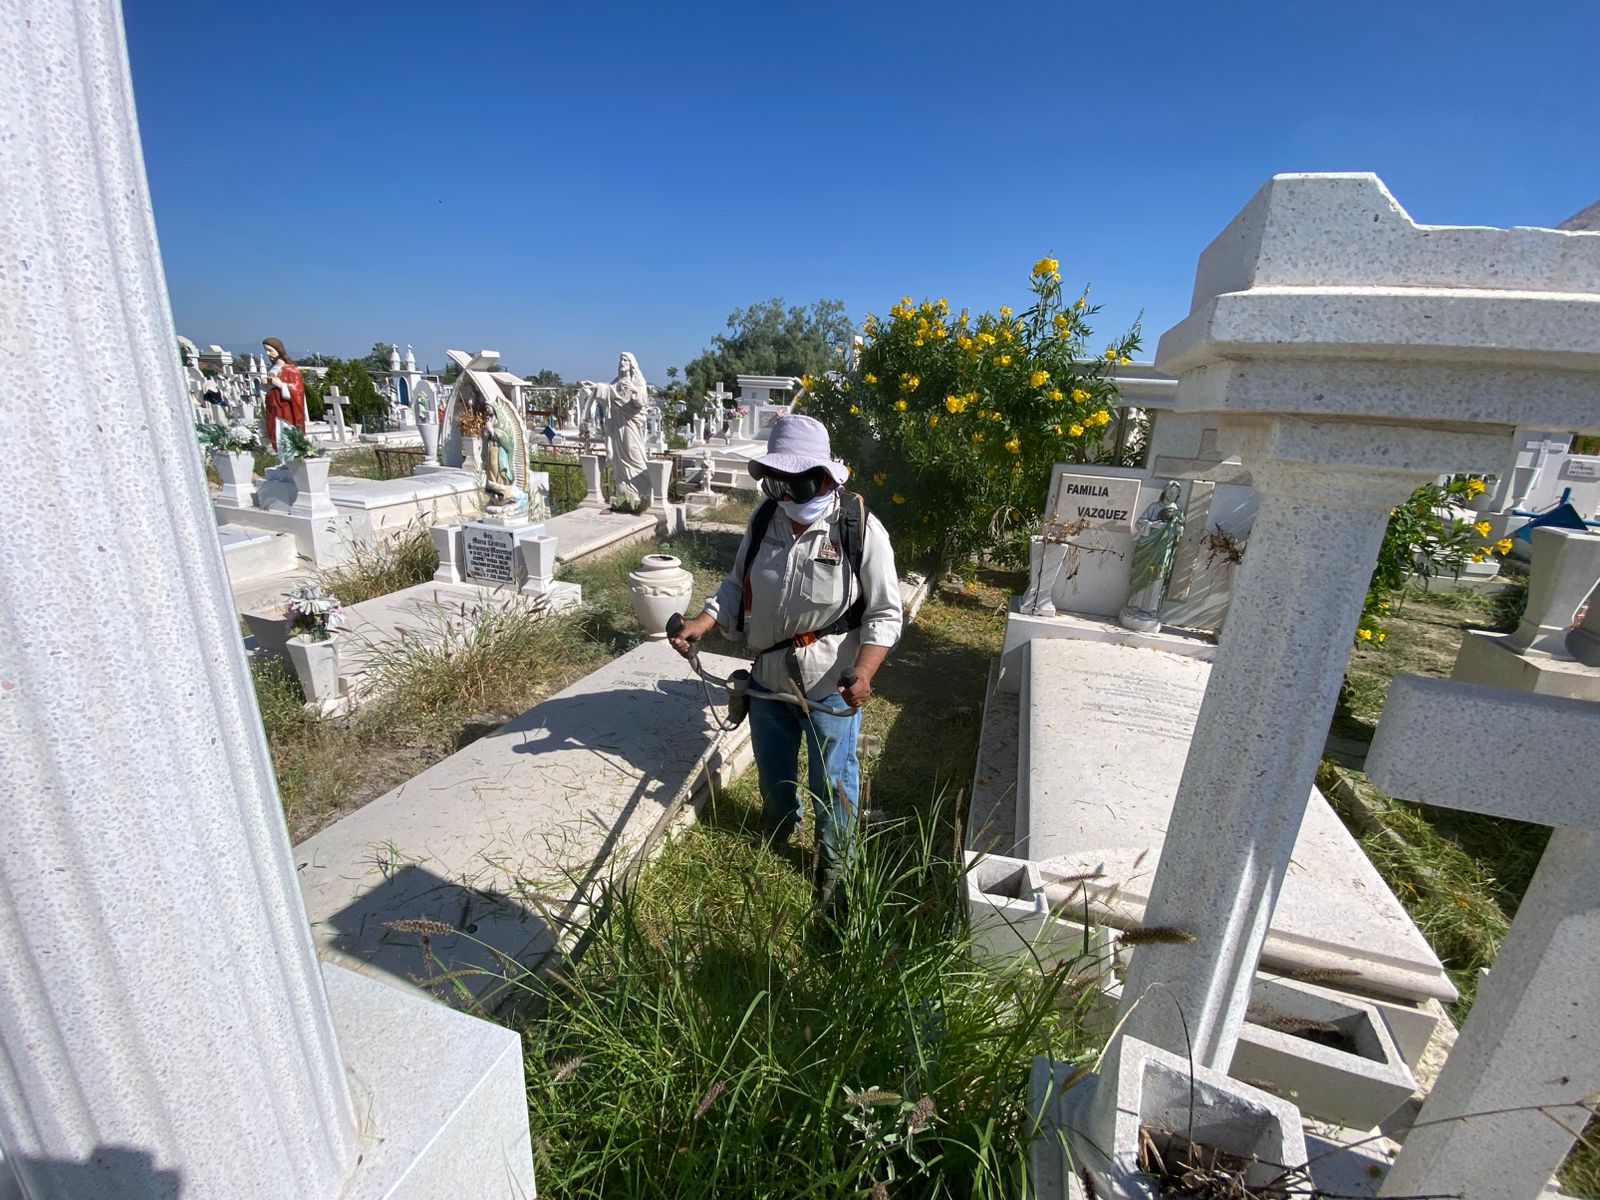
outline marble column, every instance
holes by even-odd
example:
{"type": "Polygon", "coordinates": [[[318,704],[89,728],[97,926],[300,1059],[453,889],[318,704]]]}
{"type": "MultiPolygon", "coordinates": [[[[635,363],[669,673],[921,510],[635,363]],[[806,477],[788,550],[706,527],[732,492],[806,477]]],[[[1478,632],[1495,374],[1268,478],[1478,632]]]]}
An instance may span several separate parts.
{"type": "Polygon", "coordinates": [[[356,1120],[302,903],[195,442],[144,177],[119,10],[111,0],[17,0],[0,25],[0,395],[32,399],[7,406],[10,441],[28,452],[0,455],[0,492],[24,507],[0,543],[0,795],[7,797],[0,880],[0,1145],[26,1196],[312,1198],[339,1196],[357,1159],[356,1120]]]}
{"type": "Polygon", "coordinates": [[[1147,908],[1145,926],[1174,928],[1193,940],[1143,944],[1132,957],[1124,991],[1128,1034],[1217,1069],[1227,1069],[1249,1001],[1254,971],[1305,810],[1366,592],[1391,508],[1451,462],[1469,464],[1498,450],[1502,438],[1493,434],[1269,417],[1224,416],[1222,426],[1252,473],[1261,502],[1182,776],[1147,908]]]}

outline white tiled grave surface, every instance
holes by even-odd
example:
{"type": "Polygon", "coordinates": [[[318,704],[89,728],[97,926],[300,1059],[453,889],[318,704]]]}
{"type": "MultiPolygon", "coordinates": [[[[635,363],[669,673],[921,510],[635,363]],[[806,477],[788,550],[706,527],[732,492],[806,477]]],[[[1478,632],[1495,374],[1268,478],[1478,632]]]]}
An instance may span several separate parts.
{"type": "Polygon", "coordinates": [[[572,563],[594,555],[620,550],[636,543],[654,538],[656,533],[658,512],[654,511],[638,514],[613,513],[601,508],[585,508],[581,507],[544,521],[546,535],[558,538],[557,559],[558,563],[572,563]]]}
{"type": "MultiPolygon", "coordinates": [[[[1141,923],[1211,665],[1194,657],[1099,642],[1042,639],[1031,642],[1021,707],[1017,833],[1024,846],[1018,853],[1039,862],[1047,878],[1104,872],[1089,890],[1105,906],[1104,923],[1124,927],[1141,923]]],[[[1262,955],[1263,970],[1337,972],[1335,986],[1410,999],[1454,1000],[1456,994],[1434,952],[1325,799],[1314,788],[1262,955]]]]}
{"type": "MultiPolygon", "coordinates": [[[[582,916],[574,897],[587,895],[596,880],[629,860],[715,736],[700,684],[665,641],[645,643],[294,847],[294,862],[319,955],[365,974],[424,984],[446,970],[489,969],[492,975],[462,975],[458,981],[478,997],[497,990],[503,960],[533,965],[560,940],[562,923],[582,916]],[[423,936],[388,929],[388,921],[429,918],[461,932],[423,936]]],[[[721,762],[737,764],[747,757],[747,724],[723,743],[721,762]]],[[[705,669],[719,676],[745,664],[738,660],[703,654],[705,669]]],[[[451,1004],[462,1002],[448,982],[427,988],[451,1004]]]]}

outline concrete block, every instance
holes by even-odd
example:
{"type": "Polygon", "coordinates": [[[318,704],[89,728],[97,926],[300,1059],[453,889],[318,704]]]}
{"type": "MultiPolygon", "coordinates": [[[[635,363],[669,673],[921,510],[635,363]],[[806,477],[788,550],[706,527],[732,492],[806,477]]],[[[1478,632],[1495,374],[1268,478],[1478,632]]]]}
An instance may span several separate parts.
{"type": "Polygon", "coordinates": [[[1411,1096],[1417,1085],[1381,1014],[1371,1005],[1351,996],[1310,988],[1291,980],[1257,977],[1229,1072],[1235,1079],[1269,1082],[1308,1115],[1356,1129],[1373,1129],[1411,1096]]]}
{"type": "Polygon", "coordinates": [[[1195,1142],[1255,1161],[1245,1172],[1246,1183],[1257,1187],[1278,1178],[1286,1167],[1302,1166],[1308,1160],[1300,1113],[1291,1103],[1126,1035],[1118,1040],[1116,1054],[1106,1060],[1108,1074],[1090,1074],[1067,1086],[1075,1068],[1037,1056],[1030,1072],[1029,1105],[1037,1135],[1030,1149],[1030,1165],[1036,1180],[1066,1181],[1085,1168],[1094,1174],[1097,1194],[1104,1196],[1149,1196],[1138,1169],[1141,1126],[1186,1134],[1195,1142]]]}

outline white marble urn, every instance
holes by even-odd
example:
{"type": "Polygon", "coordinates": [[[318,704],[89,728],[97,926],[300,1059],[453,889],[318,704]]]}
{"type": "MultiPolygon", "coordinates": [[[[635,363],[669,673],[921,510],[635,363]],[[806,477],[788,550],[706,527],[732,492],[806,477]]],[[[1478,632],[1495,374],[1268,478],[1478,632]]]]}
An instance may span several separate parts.
{"type": "Polygon", "coordinates": [[[338,645],[335,639],[313,640],[309,635],[301,634],[288,639],[284,647],[293,666],[304,696],[308,703],[321,704],[336,697],[339,673],[338,645]]]}
{"type": "Polygon", "coordinates": [[[304,495],[313,495],[327,492],[329,471],[331,466],[331,460],[325,456],[317,456],[294,459],[288,464],[298,492],[304,495]]]}
{"type": "Polygon", "coordinates": [[[666,624],[671,614],[683,612],[688,605],[693,591],[693,575],[681,566],[680,560],[672,555],[653,553],[644,556],[639,566],[628,578],[628,586],[634,613],[652,640],[666,637],[666,624]]]}
{"type": "Polygon", "coordinates": [[[438,422],[428,421],[420,421],[416,426],[422,438],[424,453],[423,465],[432,466],[438,465],[439,427],[438,422]]]}
{"type": "Polygon", "coordinates": [[[221,490],[214,498],[215,504],[238,508],[249,508],[254,506],[255,486],[253,476],[254,456],[248,452],[215,451],[210,454],[211,461],[221,481],[221,490]]]}

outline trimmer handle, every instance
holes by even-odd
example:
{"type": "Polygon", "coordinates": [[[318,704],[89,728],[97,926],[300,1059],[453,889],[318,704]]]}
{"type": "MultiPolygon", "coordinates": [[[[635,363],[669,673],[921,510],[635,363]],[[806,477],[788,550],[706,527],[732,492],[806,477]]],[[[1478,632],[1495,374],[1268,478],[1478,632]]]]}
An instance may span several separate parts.
{"type": "Polygon", "coordinates": [[[858,678],[857,673],[853,668],[847,668],[840,674],[840,681],[843,686],[847,688],[851,688],[855,686],[858,678]]]}
{"type": "Polygon", "coordinates": [[[681,635],[685,622],[682,613],[675,612],[667,619],[665,630],[669,637],[675,638],[681,635]]]}

